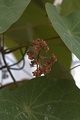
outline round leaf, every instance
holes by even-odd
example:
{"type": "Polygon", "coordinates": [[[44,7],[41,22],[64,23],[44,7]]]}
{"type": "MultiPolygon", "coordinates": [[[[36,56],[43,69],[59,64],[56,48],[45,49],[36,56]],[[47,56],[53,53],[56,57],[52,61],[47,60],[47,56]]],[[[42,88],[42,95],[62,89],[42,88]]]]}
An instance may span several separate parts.
{"type": "Polygon", "coordinates": [[[80,59],[80,26],[79,28],[80,24],[80,11],[76,12],[75,12],[72,14],[66,17],[62,16],[60,16],[55,6],[51,4],[47,3],[46,6],[46,10],[48,14],[48,18],[49,17],[52,24],[54,28],[60,36],[63,41],[70,50],[72,52],[80,59]]]}
{"type": "Polygon", "coordinates": [[[30,2],[32,0],[1,0],[0,3],[0,33],[2,33],[6,31],[12,24],[18,20],[24,11],[27,6],[30,2]]]}
{"type": "Polygon", "coordinates": [[[47,76],[49,77],[45,76],[47,77],[42,77],[34,79],[28,82],[24,85],[15,91],[13,93],[11,90],[11,92],[5,89],[0,91],[0,119],[3,120],[40,120],[75,120],[80,119],[80,91],[75,85],[73,81],[67,80],[55,80],[51,78],[53,77],[47,76]]]}

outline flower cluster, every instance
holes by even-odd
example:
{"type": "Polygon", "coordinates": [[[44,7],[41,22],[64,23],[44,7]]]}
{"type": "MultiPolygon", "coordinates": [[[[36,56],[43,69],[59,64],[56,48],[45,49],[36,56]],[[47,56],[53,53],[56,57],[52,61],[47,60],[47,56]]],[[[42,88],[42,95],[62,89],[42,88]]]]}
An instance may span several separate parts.
{"type": "Polygon", "coordinates": [[[49,49],[48,44],[47,46],[46,42],[41,39],[37,39],[33,41],[32,44],[34,47],[35,52],[36,50],[39,51],[42,49],[43,49],[47,52],[49,49]]]}
{"type": "Polygon", "coordinates": [[[51,70],[51,66],[55,61],[56,63],[57,59],[53,53],[49,59],[49,57],[45,57],[40,55],[41,50],[43,50],[47,52],[49,49],[48,45],[47,44],[44,40],[40,39],[37,39],[33,41],[31,45],[32,48],[33,46],[33,49],[28,51],[27,53],[28,57],[31,61],[31,62],[30,66],[33,67],[36,65],[37,67],[35,71],[33,72],[33,76],[37,77],[42,75],[43,74],[48,74],[51,70]]]}

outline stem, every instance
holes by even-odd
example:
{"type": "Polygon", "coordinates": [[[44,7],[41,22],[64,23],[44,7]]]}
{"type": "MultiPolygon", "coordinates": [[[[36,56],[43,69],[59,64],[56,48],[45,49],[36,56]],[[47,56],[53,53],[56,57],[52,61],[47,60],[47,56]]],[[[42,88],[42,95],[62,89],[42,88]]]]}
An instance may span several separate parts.
{"type": "MultiPolygon", "coordinates": [[[[20,53],[22,54],[22,58],[17,62],[16,63],[11,59],[7,56],[8,59],[12,61],[10,62],[12,62],[14,63],[8,66],[10,69],[14,69],[10,67],[14,66],[18,64],[23,60],[24,60],[24,57],[26,53],[27,49],[26,48],[24,53],[20,53]]],[[[0,71],[1,70],[4,68],[6,68],[5,64],[4,66],[0,67],[0,71]]]]}
{"type": "Polygon", "coordinates": [[[59,36],[55,36],[57,37],[53,37],[44,39],[45,41],[55,39],[53,40],[58,39],[61,37],[59,36]]]}
{"type": "Polygon", "coordinates": [[[14,28],[15,29],[10,29],[8,30],[9,32],[17,30],[23,30],[23,29],[35,27],[42,26],[50,25],[52,23],[47,22],[47,23],[36,24],[32,24],[25,26],[14,28]]]}
{"type": "Polygon", "coordinates": [[[63,78],[68,75],[69,72],[70,74],[70,71],[80,66],[80,64],[78,65],[77,65],[68,70],[69,71],[64,72],[64,74],[62,74],[61,78],[63,78]]]}
{"type": "Polygon", "coordinates": [[[71,68],[70,71],[80,66],[80,64],[78,65],[77,65],[71,68]]]}
{"type": "Polygon", "coordinates": [[[12,78],[16,87],[18,87],[18,86],[15,79],[10,70],[9,66],[7,64],[6,59],[5,61],[4,51],[2,47],[2,52],[1,50],[3,60],[7,69],[7,70],[12,78]]]}
{"type": "MultiPolygon", "coordinates": [[[[20,49],[31,45],[31,43],[27,44],[26,44],[15,47],[6,49],[4,50],[5,54],[7,54],[15,51],[20,49]],[[11,49],[11,50],[10,51],[10,49],[11,49]]],[[[45,41],[53,39],[57,39],[61,37],[57,36],[55,37],[44,39],[45,41]]]]}
{"type": "Polygon", "coordinates": [[[16,47],[10,48],[4,50],[5,54],[7,54],[18,50],[25,47],[29,46],[31,44],[24,44],[26,45],[21,45],[16,47]],[[10,49],[12,50],[9,50],[10,49]]]}

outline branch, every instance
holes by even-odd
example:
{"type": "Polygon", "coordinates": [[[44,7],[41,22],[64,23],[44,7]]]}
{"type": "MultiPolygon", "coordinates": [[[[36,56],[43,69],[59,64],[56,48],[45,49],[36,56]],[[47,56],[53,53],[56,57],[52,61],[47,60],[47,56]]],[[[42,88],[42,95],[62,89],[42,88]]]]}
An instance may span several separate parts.
{"type": "Polygon", "coordinates": [[[3,60],[7,69],[7,70],[12,78],[16,87],[18,87],[18,86],[15,79],[10,70],[9,65],[8,67],[7,63],[5,59],[4,50],[3,51],[4,47],[1,52],[2,54],[3,60]]]}

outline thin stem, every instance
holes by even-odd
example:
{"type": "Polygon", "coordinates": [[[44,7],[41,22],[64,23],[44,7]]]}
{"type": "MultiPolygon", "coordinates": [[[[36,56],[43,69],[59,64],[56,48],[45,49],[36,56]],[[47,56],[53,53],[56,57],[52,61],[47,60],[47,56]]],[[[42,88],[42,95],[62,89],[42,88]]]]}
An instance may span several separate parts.
{"type": "MultiPolygon", "coordinates": [[[[18,64],[23,60],[24,63],[23,64],[25,64],[24,60],[25,62],[24,57],[26,53],[27,49],[27,47],[24,52],[23,54],[22,50],[20,50],[21,52],[22,57],[19,61],[15,63],[15,61],[11,60],[11,57],[10,59],[7,55],[8,60],[9,58],[11,61],[12,62],[14,63],[10,65],[7,66],[11,69],[18,70],[14,68],[10,68],[13,66],[17,65],[18,64]]],[[[5,64],[4,66],[0,67],[0,71],[1,70],[4,68],[6,68],[5,64]]],[[[21,66],[20,70],[22,68],[21,66]]],[[[25,65],[23,65],[23,66],[24,66],[25,65]]]]}
{"type": "Polygon", "coordinates": [[[24,54],[21,48],[20,50],[22,56],[21,60],[16,63],[14,63],[14,64],[9,66],[10,68],[10,69],[15,70],[19,70],[23,69],[25,65],[25,61],[24,57],[26,53],[27,49],[26,48],[24,54]],[[19,62],[23,61],[23,63],[22,67],[18,68],[11,68],[13,66],[19,63],[19,62]]]}
{"type": "Polygon", "coordinates": [[[58,39],[61,38],[59,37],[61,36],[57,36],[53,37],[44,39],[45,41],[55,39],[53,40],[58,39]]]}
{"type": "Polygon", "coordinates": [[[25,47],[29,46],[31,44],[24,44],[26,45],[22,45],[15,47],[7,49],[4,50],[4,53],[7,54],[18,50],[25,47]],[[11,50],[10,51],[10,49],[11,49],[11,50]]]}
{"type": "Polygon", "coordinates": [[[47,22],[47,23],[36,24],[32,24],[25,26],[14,28],[15,29],[10,29],[8,30],[9,32],[17,30],[23,30],[23,29],[35,27],[42,26],[50,25],[52,23],[47,22]]]}
{"type": "Polygon", "coordinates": [[[80,64],[78,65],[77,65],[71,68],[70,71],[80,66],[80,64]]]}
{"type": "MultiPolygon", "coordinates": [[[[15,51],[20,49],[31,45],[31,43],[29,43],[27,44],[21,45],[16,47],[10,48],[4,50],[5,54],[7,54],[15,51]]],[[[45,41],[55,39],[57,39],[61,37],[57,36],[55,37],[44,39],[45,41]]]]}
{"type": "Polygon", "coordinates": [[[80,66],[80,64],[78,65],[77,65],[73,67],[67,71],[63,72],[65,73],[61,75],[61,78],[63,78],[69,74],[70,72],[71,71],[76,68],[80,66]]]}
{"type": "Polygon", "coordinates": [[[5,58],[4,53],[4,49],[3,51],[4,47],[2,50],[2,52],[1,50],[3,60],[7,69],[7,70],[12,78],[16,87],[18,87],[18,86],[15,79],[10,70],[9,66],[8,66],[6,61],[5,58]]]}

